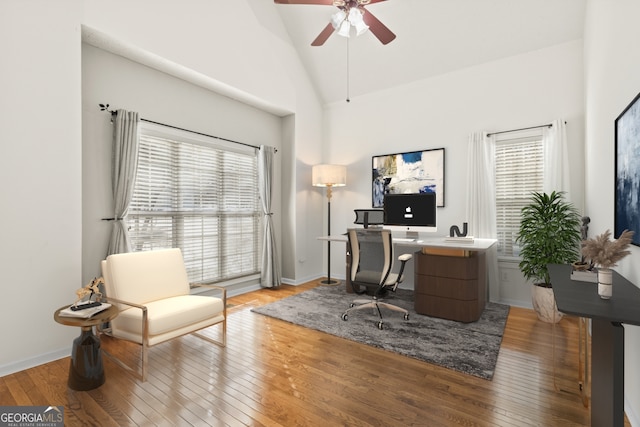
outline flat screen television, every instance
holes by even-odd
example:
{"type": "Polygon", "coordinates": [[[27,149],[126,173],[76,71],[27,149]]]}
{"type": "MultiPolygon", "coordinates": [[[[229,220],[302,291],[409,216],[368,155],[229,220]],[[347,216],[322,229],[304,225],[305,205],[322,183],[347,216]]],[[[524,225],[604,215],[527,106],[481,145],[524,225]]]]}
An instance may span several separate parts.
{"type": "Polygon", "coordinates": [[[396,231],[403,231],[413,235],[423,232],[437,232],[437,200],[436,193],[432,193],[387,194],[384,198],[384,227],[396,231]]]}

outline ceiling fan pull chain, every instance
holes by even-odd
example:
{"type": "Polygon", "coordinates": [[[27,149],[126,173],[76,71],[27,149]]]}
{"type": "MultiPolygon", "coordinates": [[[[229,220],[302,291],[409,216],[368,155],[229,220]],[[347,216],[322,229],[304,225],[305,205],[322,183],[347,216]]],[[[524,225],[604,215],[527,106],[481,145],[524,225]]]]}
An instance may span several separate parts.
{"type": "Polygon", "coordinates": [[[349,68],[349,38],[346,39],[347,49],[346,68],[347,72],[346,79],[347,91],[347,95],[346,102],[350,102],[350,95],[349,97],[350,89],[350,82],[349,75],[350,77],[349,68]]]}

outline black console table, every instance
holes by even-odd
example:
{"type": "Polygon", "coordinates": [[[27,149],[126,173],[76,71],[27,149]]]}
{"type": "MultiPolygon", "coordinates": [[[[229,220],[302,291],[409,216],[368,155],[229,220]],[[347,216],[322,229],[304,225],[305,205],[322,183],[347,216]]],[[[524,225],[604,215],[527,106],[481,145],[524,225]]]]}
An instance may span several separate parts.
{"type": "Polygon", "coordinates": [[[640,289],[616,272],[613,272],[613,290],[611,299],[605,300],[599,297],[597,291],[597,283],[570,280],[571,266],[567,265],[549,264],[548,269],[551,277],[558,311],[592,319],[591,426],[624,426],[624,329],[622,324],[640,325],[640,289]]]}

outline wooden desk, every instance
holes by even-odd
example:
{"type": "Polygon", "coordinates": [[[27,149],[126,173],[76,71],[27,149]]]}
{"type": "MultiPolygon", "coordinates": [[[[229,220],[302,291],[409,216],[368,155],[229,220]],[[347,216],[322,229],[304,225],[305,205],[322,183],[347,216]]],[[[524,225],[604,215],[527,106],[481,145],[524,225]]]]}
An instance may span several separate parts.
{"type": "MultiPolygon", "coordinates": [[[[441,236],[420,235],[412,241],[392,235],[394,245],[399,248],[413,248],[417,250],[414,261],[414,304],[416,313],[464,322],[472,322],[478,320],[484,309],[486,302],[486,275],[485,252],[496,243],[497,239],[476,239],[472,242],[452,242],[441,236]],[[428,255],[423,253],[425,248],[436,250],[457,251],[464,251],[472,255],[467,258],[443,255],[428,255]]],[[[350,276],[351,263],[350,250],[347,235],[321,237],[318,239],[343,242],[347,243],[346,254],[346,284],[347,292],[353,292],[350,276]]]]}
{"type": "Polygon", "coordinates": [[[99,337],[93,333],[93,327],[111,320],[118,316],[119,310],[115,305],[89,318],[85,318],[69,317],[60,315],[61,311],[69,307],[69,304],[58,309],[54,314],[54,320],[59,323],[70,326],[76,326],[81,328],[81,334],[73,342],[72,352],[69,371],[68,385],[72,390],[83,391],[90,390],[98,387],[104,383],[105,379],[99,337]]]}
{"type": "Polygon", "coordinates": [[[597,283],[574,281],[570,279],[571,266],[551,264],[548,267],[554,291],[557,307],[562,312],[592,319],[592,347],[591,404],[591,426],[624,426],[624,329],[622,324],[640,325],[640,289],[616,272],[613,272],[613,293],[610,300],[601,299],[597,293],[597,283]]]}
{"type": "MultiPolygon", "coordinates": [[[[436,236],[420,235],[420,237],[412,241],[408,241],[402,238],[398,238],[392,234],[393,243],[397,246],[415,247],[419,248],[423,247],[449,249],[456,249],[485,252],[495,244],[498,243],[496,239],[475,238],[472,243],[453,242],[447,241],[445,237],[441,236],[436,236]]],[[[345,234],[339,234],[341,235],[322,236],[317,239],[334,242],[341,242],[345,243],[349,240],[345,234]]]]}

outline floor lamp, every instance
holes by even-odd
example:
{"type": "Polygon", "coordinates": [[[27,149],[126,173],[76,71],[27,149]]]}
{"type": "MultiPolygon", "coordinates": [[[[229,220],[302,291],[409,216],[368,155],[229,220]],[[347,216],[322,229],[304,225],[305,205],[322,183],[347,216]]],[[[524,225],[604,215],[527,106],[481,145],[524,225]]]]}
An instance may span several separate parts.
{"type": "MultiPolygon", "coordinates": [[[[332,187],[346,186],[346,167],[339,165],[322,164],[313,166],[312,171],[312,182],[313,186],[322,187],[327,187],[327,213],[328,217],[327,224],[327,235],[331,237],[330,224],[331,217],[330,210],[332,191],[332,187]]],[[[327,263],[327,279],[320,282],[320,283],[328,285],[336,285],[340,283],[340,281],[331,279],[331,274],[330,270],[331,258],[330,241],[327,241],[327,254],[328,258],[327,263]]]]}

